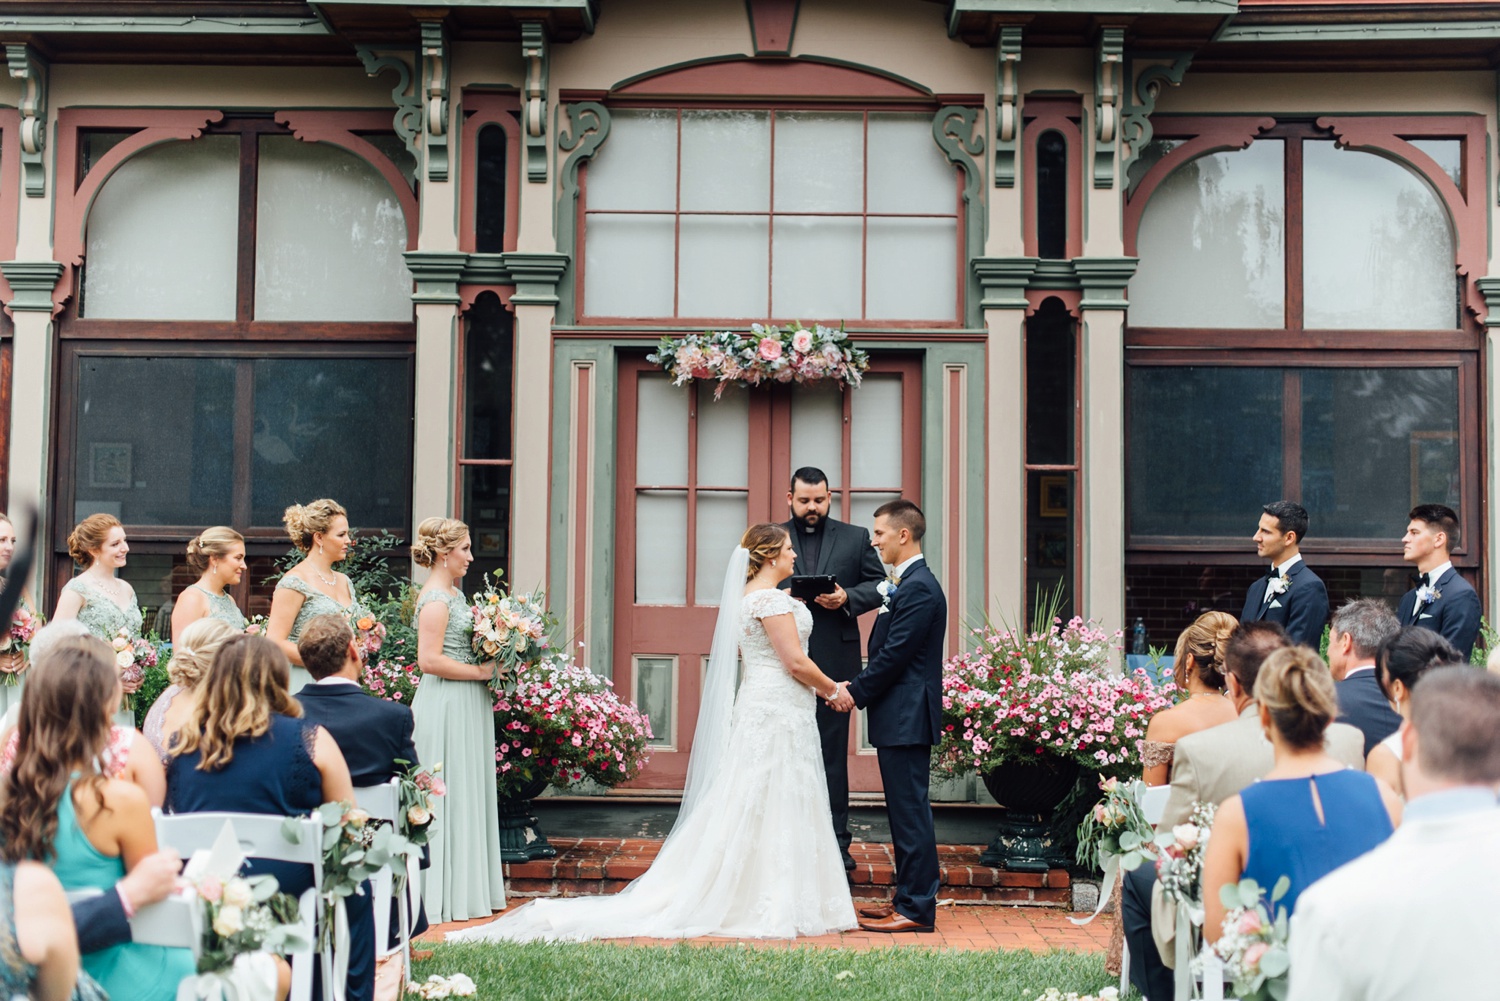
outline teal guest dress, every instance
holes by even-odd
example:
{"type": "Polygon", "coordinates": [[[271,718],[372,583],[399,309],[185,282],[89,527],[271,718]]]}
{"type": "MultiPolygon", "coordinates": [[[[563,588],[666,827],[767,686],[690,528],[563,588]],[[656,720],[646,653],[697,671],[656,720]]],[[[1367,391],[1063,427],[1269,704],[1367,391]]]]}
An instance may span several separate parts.
{"type": "MultiPolygon", "coordinates": [[[[435,834],[430,844],[431,867],[425,873],[424,902],[429,919],[435,923],[485,917],[505,907],[502,860],[499,845],[492,694],[486,682],[450,680],[429,674],[423,676],[411,706],[415,719],[413,738],[419,759],[427,769],[440,762],[447,795],[435,800],[435,834]]],[[[472,648],[472,618],[462,594],[432,590],[419,596],[416,614],[431,602],[446,601],[449,614],[443,641],[443,654],[462,663],[478,663],[472,648]]]]}
{"type": "MultiPolygon", "coordinates": [[[[82,967],[107,991],[111,1001],[157,1001],[174,998],[180,981],[195,972],[195,962],[190,950],[125,943],[82,955],[82,967]]],[[[105,855],[89,842],[79,825],[73,803],[72,788],[79,775],[76,771],[58,803],[58,825],[54,846],[57,856],[50,866],[67,892],[91,890],[113,892],[115,885],[126,873],[122,857],[105,855]]]]}
{"type": "MultiPolygon", "coordinates": [[[[350,619],[356,618],[361,610],[351,582],[346,575],[340,575],[351,596],[351,604],[343,605],[293,574],[284,574],[276,585],[277,589],[287,588],[301,595],[304,599],[292,626],[288,640],[294,644],[299,640],[301,634],[311,620],[321,615],[334,614],[350,619]]],[[[290,694],[295,695],[306,685],[312,682],[312,677],[306,669],[293,664],[291,671],[290,694]]]]}
{"type": "Polygon", "coordinates": [[[0,996],[8,998],[29,998],[37,970],[35,966],[24,959],[18,942],[15,922],[16,904],[14,893],[14,882],[16,867],[13,863],[0,862],[0,996]]]}
{"type": "MultiPolygon", "coordinates": [[[[142,638],[143,616],[131,590],[131,603],[129,608],[122,607],[100,589],[87,576],[76,576],[65,583],[64,590],[79,594],[84,603],[77,616],[78,620],[95,636],[110,644],[124,628],[131,639],[142,638]]],[[[135,729],[134,711],[123,708],[113,716],[115,725],[135,729]]]]}

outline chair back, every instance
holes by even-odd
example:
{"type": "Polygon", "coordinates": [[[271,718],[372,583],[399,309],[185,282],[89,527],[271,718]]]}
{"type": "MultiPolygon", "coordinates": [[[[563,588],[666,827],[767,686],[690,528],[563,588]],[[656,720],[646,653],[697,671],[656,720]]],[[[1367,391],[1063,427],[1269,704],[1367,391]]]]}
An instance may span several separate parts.
{"type": "Polygon", "coordinates": [[[215,812],[184,814],[160,814],[154,811],[158,844],[175,848],[186,860],[196,851],[211,849],[226,823],[230,823],[245,857],[310,865],[313,870],[313,885],[321,888],[323,855],[321,822],[311,817],[294,818],[293,822],[299,833],[299,840],[294,843],[287,838],[283,830],[288,818],[274,815],[215,812]]]}
{"type": "Polygon", "coordinates": [[[190,889],[175,894],[157,903],[141,907],[129,921],[132,941],[141,944],[190,949],[196,960],[201,954],[202,948],[204,915],[195,893],[190,889]]]}
{"type": "Polygon", "coordinates": [[[387,782],[374,786],[356,787],[354,791],[357,806],[367,812],[374,819],[395,822],[399,813],[400,793],[400,779],[393,778],[387,782]]]}
{"type": "Polygon", "coordinates": [[[1144,786],[1140,791],[1138,799],[1144,817],[1147,822],[1154,826],[1161,821],[1171,790],[1170,784],[1160,786],[1144,786]]]}

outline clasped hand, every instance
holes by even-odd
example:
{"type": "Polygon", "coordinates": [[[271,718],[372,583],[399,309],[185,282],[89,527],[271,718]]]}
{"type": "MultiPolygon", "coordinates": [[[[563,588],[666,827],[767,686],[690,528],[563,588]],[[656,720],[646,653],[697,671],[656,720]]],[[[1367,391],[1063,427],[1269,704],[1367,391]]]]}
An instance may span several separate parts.
{"type": "Polygon", "coordinates": [[[851,712],[855,707],[855,703],[849,692],[849,682],[837,682],[834,695],[825,699],[828,705],[837,712],[851,712]]]}

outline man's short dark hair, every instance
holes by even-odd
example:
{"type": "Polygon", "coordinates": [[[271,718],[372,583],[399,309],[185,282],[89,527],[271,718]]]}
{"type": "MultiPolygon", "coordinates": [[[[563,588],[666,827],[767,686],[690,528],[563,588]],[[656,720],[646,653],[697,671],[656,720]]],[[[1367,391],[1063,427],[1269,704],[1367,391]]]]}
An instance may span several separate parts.
{"type": "Polygon", "coordinates": [[[1242,692],[1247,696],[1252,696],[1261,665],[1269,655],[1292,644],[1285,630],[1279,623],[1262,620],[1242,623],[1232,632],[1226,642],[1224,659],[1226,672],[1235,678],[1242,692]]]}
{"type": "Polygon", "coordinates": [[[1408,519],[1422,521],[1435,530],[1443,532],[1447,538],[1447,549],[1451,552],[1459,543],[1459,526],[1457,513],[1449,506],[1438,504],[1423,504],[1415,507],[1409,512],[1408,519]]]}
{"type": "Polygon", "coordinates": [[[898,530],[904,528],[910,532],[913,541],[920,542],[925,534],[925,518],[921,510],[915,503],[903,498],[884,503],[874,511],[873,518],[885,517],[898,530]]]}
{"type": "Polygon", "coordinates": [[[810,486],[815,486],[821,484],[828,485],[828,478],[825,472],[817,467],[805,466],[797,469],[792,475],[791,485],[789,489],[795,492],[797,481],[810,486]]]}
{"type": "Polygon", "coordinates": [[[1500,740],[1495,739],[1500,730],[1500,676],[1469,666],[1450,666],[1431,669],[1419,679],[1411,694],[1411,725],[1417,732],[1419,763],[1422,773],[1432,779],[1476,785],[1491,786],[1500,781],[1500,740]]]}
{"type": "Polygon", "coordinates": [[[1310,524],[1309,514],[1303,506],[1296,502],[1288,500],[1280,500],[1263,506],[1263,512],[1277,519],[1279,531],[1283,533],[1292,532],[1295,537],[1294,541],[1300,545],[1306,534],[1310,524]]]}
{"type": "Polygon", "coordinates": [[[1352,653],[1361,660],[1375,658],[1381,647],[1402,629],[1399,620],[1384,601],[1374,598],[1358,598],[1346,601],[1334,614],[1331,621],[1331,631],[1351,637],[1353,644],[1352,653]]]}
{"type": "Polygon", "coordinates": [[[305,667],[315,680],[321,680],[336,674],[345,666],[348,646],[354,639],[352,628],[342,615],[326,614],[313,618],[304,629],[298,640],[297,648],[305,667]]]}

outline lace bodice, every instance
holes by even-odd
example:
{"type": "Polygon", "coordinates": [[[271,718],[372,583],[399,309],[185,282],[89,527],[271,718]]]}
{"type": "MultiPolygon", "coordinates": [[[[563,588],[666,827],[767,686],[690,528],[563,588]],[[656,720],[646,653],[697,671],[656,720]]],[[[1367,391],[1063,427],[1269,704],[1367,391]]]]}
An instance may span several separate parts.
{"type": "Polygon", "coordinates": [[[446,601],[449,613],[443,639],[443,654],[460,663],[471,664],[479,662],[473,648],[473,635],[474,629],[472,615],[461,591],[445,593],[436,589],[420,594],[416,606],[416,615],[420,616],[421,609],[434,601],[446,601]]]}
{"type": "Polygon", "coordinates": [[[749,694],[767,694],[783,700],[781,704],[793,711],[803,714],[816,699],[812,690],[794,679],[776,653],[762,621],[766,618],[789,613],[793,616],[802,650],[806,652],[813,625],[811,613],[805,605],[778,589],[764,589],[751,592],[743,598],[740,645],[743,673],[738,700],[743,702],[749,694]]]}
{"type": "Polygon", "coordinates": [[[195,583],[191,586],[197,589],[205,596],[208,610],[206,617],[219,619],[239,631],[244,631],[248,621],[231,596],[226,593],[216,594],[195,583]]]}
{"type": "Polygon", "coordinates": [[[352,619],[358,617],[359,603],[351,582],[345,575],[340,575],[351,596],[351,602],[345,606],[292,573],[286,573],[276,584],[277,589],[286,588],[294,591],[304,597],[287,639],[295,644],[302,632],[314,617],[329,614],[342,615],[352,619]]]}
{"type": "Polygon", "coordinates": [[[130,590],[130,604],[128,608],[118,604],[85,576],[78,576],[71,579],[65,584],[64,589],[75,592],[83,598],[84,603],[77,616],[78,620],[95,636],[108,642],[114,639],[122,628],[127,630],[129,637],[136,638],[142,637],[143,615],[135,600],[134,591],[130,590]]]}

